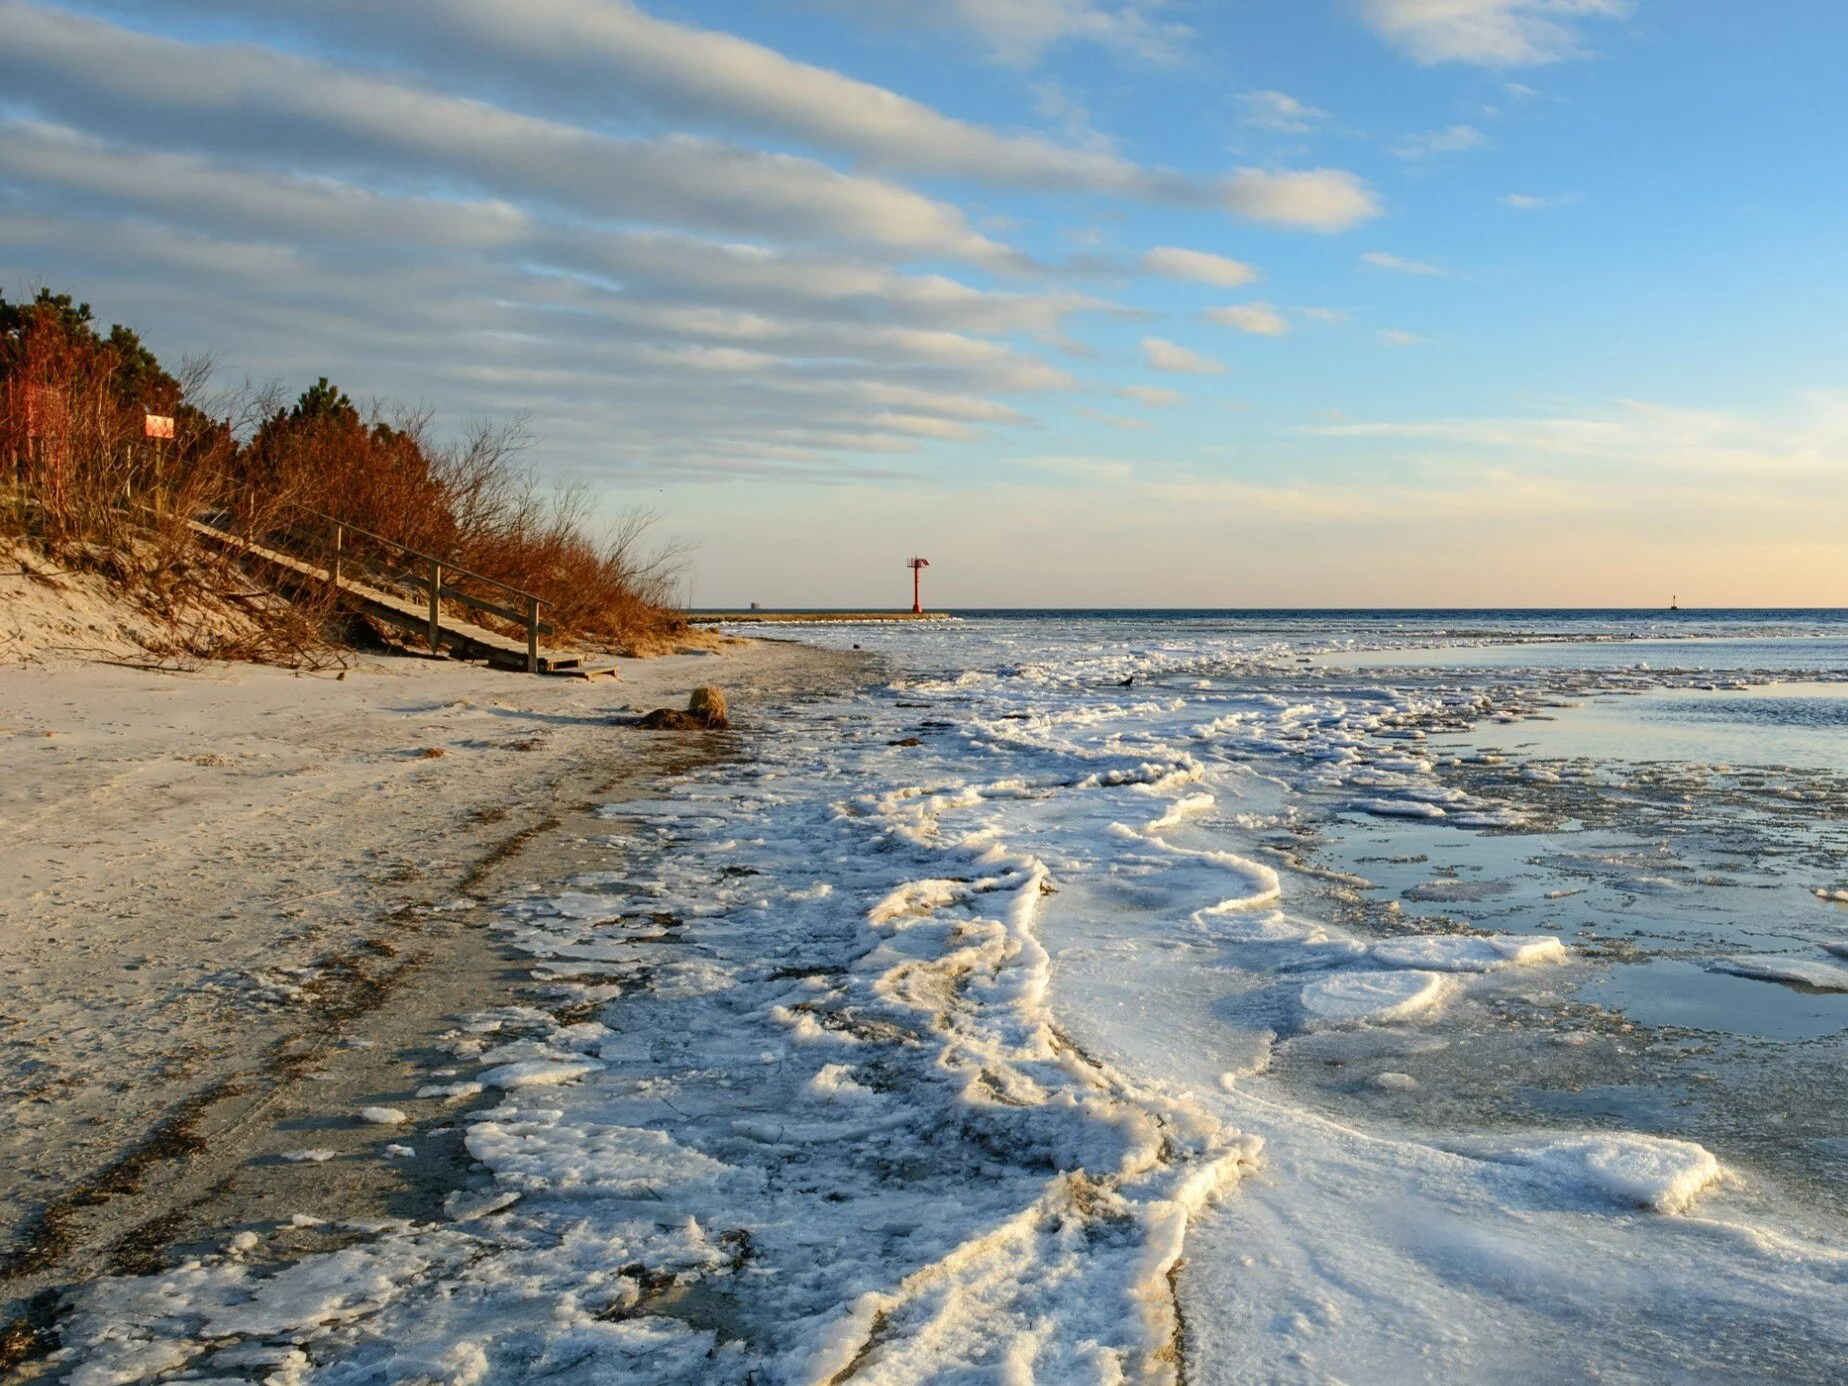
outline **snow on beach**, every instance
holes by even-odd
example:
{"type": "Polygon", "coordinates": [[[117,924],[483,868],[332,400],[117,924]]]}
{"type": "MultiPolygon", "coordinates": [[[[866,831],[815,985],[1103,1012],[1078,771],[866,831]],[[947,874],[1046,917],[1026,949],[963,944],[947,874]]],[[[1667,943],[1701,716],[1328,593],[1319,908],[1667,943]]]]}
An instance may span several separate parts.
{"type": "Polygon", "coordinates": [[[1410,694],[1358,684],[1310,694],[1263,687],[1277,650],[1044,648],[1014,630],[943,658],[948,632],[894,631],[886,641],[913,669],[877,697],[796,708],[743,759],[659,784],[655,798],[612,805],[610,866],[509,895],[499,925],[560,1006],[484,1013],[451,1033],[464,1121],[479,1180],[454,1196],[447,1225],[377,1226],[347,1248],[278,1269],[237,1247],[157,1276],[102,1281],[80,1294],[62,1363],[85,1385],[186,1368],[225,1373],[250,1352],[274,1352],[287,1381],[1172,1381],[1204,1381],[1831,1380],[1848,1355],[1840,1313],[1848,1256],[1767,1202],[1742,1203],[1722,1153],[1639,1129],[1432,1129],[1309,1105],[1275,1064],[1300,1052],[1380,1070],[1368,1090],[1402,1102],[1431,1089],[1396,1066],[1493,1028],[1496,1011],[1584,965],[1559,938],[1468,927],[1381,935],[1325,918],[1286,844],[1312,806],[1461,829],[1518,821],[1507,806],[1443,784],[1409,732],[1494,706],[1479,690],[1410,694]],[[1209,687],[1124,696],[1116,681],[1167,671],[1209,687]]]}

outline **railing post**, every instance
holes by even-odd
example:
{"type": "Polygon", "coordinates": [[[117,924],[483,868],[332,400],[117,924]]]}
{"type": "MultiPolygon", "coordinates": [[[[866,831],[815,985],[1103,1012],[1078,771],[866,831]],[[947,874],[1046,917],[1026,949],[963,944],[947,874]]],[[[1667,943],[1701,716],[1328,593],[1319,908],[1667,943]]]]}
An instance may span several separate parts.
{"type": "Polygon", "coordinates": [[[429,624],[428,637],[432,654],[440,652],[440,635],[439,604],[441,581],[441,563],[433,559],[430,566],[430,585],[428,615],[429,624]]]}
{"type": "Polygon", "coordinates": [[[539,598],[529,595],[527,599],[527,672],[535,675],[538,671],[538,620],[539,598]]]}
{"type": "Polygon", "coordinates": [[[332,587],[337,595],[341,580],[341,568],[344,532],[344,525],[335,520],[330,565],[330,575],[332,587]]]}

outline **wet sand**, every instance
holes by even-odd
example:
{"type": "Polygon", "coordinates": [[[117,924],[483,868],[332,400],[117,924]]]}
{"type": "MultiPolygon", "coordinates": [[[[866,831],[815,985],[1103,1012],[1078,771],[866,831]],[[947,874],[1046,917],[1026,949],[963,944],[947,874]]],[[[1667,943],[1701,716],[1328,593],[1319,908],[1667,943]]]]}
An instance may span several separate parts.
{"type": "Polygon", "coordinates": [[[364,659],[341,676],[231,665],[175,675],[47,656],[0,673],[0,1090],[14,1119],[0,1127],[0,1312],[14,1322],[42,1320],[58,1287],[100,1272],[147,1272],[174,1251],[259,1228],[279,1258],[336,1245],[356,1220],[432,1217],[470,1175],[453,1120],[469,1103],[414,1095],[443,1079],[454,1015],[500,1005],[546,1003],[485,930],[486,902],[515,882],[566,878],[608,829],[591,810],[705,757],[737,753],[774,724],[777,703],[852,685],[868,674],[865,659],[779,642],[744,642],[712,654],[624,662],[622,682],[549,680],[417,659],[364,659]],[[659,734],[623,725],[636,711],[681,703],[698,683],[720,685],[732,698],[736,733],[659,734]],[[358,1118],[363,1107],[396,1108],[407,1120],[384,1126],[358,1118]]]}

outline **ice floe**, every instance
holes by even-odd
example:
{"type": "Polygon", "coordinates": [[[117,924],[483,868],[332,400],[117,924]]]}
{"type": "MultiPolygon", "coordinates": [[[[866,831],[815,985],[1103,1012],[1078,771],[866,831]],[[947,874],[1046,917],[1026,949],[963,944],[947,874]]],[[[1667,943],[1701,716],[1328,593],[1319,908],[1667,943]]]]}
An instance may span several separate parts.
{"type": "Polygon", "coordinates": [[[1436,1011],[1456,984],[1439,972],[1415,970],[1376,971],[1358,969],[1339,972],[1304,985],[1299,998],[1307,1024],[1313,1027],[1392,1023],[1420,1018],[1436,1011]]]}
{"type": "Polygon", "coordinates": [[[1848,992],[1848,967],[1838,963],[1783,954],[1759,954],[1721,958],[1709,962],[1708,967],[1713,970],[1756,979],[1795,984],[1824,991],[1848,992]]]}
{"type": "Polygon", "coordinates": [[[1373,960],[1391,967],[1444,972],[1484,972],[1505,967],[1561,962],[1569,955],[1559,939],[1550,935],[1477,937],[1453,935],[1430,935],[1395,939],[1374,944],[1368,952],[1373,960]]]}

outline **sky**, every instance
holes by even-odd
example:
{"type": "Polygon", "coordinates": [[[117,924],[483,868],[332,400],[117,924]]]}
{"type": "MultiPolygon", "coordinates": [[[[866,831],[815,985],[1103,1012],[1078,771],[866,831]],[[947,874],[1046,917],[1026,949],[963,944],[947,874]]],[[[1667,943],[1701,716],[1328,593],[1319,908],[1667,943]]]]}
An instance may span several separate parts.
{"type": "Polygon", "coordinates": [[[648,506],[686,550],[680,593],[695,607],[907,605],[910,556],[927,556],[926,599],[941,607],[1097,606],[1848,606],[1848,168],[1845,6],[1816,0],[647,0],[0,0],[0,289],[65,289],[139,331],[163,360],[211,353],[224,379],[276,380],[292,393],[325,374],[353,395],[432,408],[444,425],[528,415],[540,468],[595,484],[608,512],[648,506]]]}

